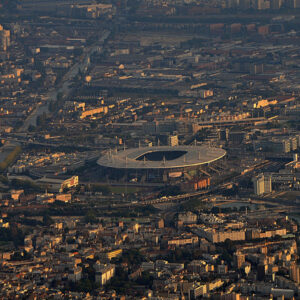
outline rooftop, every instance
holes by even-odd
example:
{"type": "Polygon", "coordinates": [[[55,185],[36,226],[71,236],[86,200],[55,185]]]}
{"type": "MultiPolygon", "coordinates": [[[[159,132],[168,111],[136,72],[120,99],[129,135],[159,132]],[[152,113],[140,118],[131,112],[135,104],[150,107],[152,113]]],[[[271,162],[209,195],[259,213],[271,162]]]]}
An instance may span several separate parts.
{"type": "Polygon", "coordinates": [[[110,151],[100,158],[97,162],[100,166],[119,169],[168,169],[190,167],[202,165],[210,163],[220,159],[226,155],[226,151],[220,148],[209,147],[205,145],[199,146],[166,146],[144,147],[129,149],[120,152],[110,151]]]}

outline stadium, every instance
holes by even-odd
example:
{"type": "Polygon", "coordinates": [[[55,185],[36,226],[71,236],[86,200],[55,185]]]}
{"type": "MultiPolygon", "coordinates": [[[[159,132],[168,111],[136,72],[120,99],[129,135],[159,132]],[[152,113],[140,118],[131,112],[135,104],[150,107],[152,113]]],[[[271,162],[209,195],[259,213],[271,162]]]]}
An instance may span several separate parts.
{"type": "Polygon", "coordinates": [[[173,147],[169,146],[164,146],[146,147],[127,149],[123,151],[109,151],[97,161],[98,165],[105,169],[106,173],[112,175],[119,177],[126,177],[125,181],[130,180],[149,181],[163,180],[165,182],[172,178],[178,178],[190,172],[194,172],[221,159],[226,155],[226,151],[220,148],[216,148],[205,145],[199,146],[177,146],[173,147]]]}

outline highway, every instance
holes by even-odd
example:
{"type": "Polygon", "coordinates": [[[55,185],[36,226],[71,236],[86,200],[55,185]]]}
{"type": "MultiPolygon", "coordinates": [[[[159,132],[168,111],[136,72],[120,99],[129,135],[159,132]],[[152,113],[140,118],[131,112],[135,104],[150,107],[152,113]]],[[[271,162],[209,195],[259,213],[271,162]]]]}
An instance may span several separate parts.
{"type": "Polygon", "coordinates": [[[38,105],[26,119],[22,127],[17,132],[27,132],[30,125],[36,126],[36,121],[38,117],[44,113],[50,113],[48,108],[51,101],[56,101],[57,95],[61,93],[63,96],[65,98],[69,96],[72,90],[70,86],[74,77],[78,74],[80,70],[82,71],[87,70],[90,60],[91,55],[96,52],[102,52],[102,45],[109,36],[111,32],[107,30],[104,33],[101,39],[97,43],[97,44],[84,49],[83,57],[82,61],[75,63],[70,69],[63,77],[60,83],[55,90],[50,90],[46,96],[47,100],[43,103],[38,105]]]}
{"type": "Polygon", "coordinates": [[[208,189],[208,190],[192,192],[193,193],[188,193],[175,196],[164,197],[151,200],[143,201],[138,202],[137,205],[145,206],[146,205],[151,205],[161,203],[175,202],[179,202],[184,199],[188,199],[193,197],[206,195],[212,192],[214,190],[212,189],[208,189]]]}
{"type": "MultiPolygon", "coordinates": [[[[241,174],[238,174],[227,181],[216,185],[216,186],[211,187],[210,189],[192,192],[179,195],[159,198],[145,201],[141,201],[135,204],[142,206],[147,205],[151,205],[161,203],[179,202],[183,200],[206,195],[211,194],[221,189],[226,187],[228,184],[232,183],[236,183],[242,178],[248,176],[252,176],[258,171],[262,171],[260,170],[266,168],[272,164],[272,162],[266,160],[254,166],[249,172],[241,174]]],[[[269,201],[268,202],[268,199],[259,200],[261,199],[256,199],[252,201],[252,203],[261,204],[268,204],[273,203],[274,206],[274,201],[273,199],[269,201]]]]}

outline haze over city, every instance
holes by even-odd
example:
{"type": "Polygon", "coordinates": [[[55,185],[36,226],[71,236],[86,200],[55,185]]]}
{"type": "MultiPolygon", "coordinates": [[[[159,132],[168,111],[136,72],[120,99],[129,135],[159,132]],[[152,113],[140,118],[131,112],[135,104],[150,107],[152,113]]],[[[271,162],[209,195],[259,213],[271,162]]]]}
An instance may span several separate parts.
{"type": "Polygon", "coordinates": [[[300,158],[300,0],[0,0],[0,299],[181,300],[207,299],[220,300],[269,300],[300,299],[300,158]]]}

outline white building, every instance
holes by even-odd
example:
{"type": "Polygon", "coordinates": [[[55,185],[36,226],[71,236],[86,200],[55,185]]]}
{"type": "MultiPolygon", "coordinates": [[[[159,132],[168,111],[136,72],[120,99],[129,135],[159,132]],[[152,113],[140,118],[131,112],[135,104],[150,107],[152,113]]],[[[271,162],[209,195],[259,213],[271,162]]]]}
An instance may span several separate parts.
{"type": "Polygon", "coordinates": [[[255,177],[252,179],[254,186],[254,193],[257,195],[261,195],[267,193],[271,193],[272,191],[272,183],[271,176],[262,174],[259,174],[259,175],[255,177]]]}
{"type": "Polygon", "coordinates": [[[254,192],[257,196],[258,195],[264,194],[265,190],[264,189],[264,178],[263,174],[261,174],[257,176],[252,179],[254,186],[254,192]]]}
{"type": "Polygon", "coordinates": [[[179,218],[177,219],[185,224],[189,224],[196,223],[197,221],[197,215],[189,211],[185,213],[179,213],[178,217],[179,218]]]}
{"type": "Polygon", "coordinates": [[[95,281],[96,283],[100,283],[101,286],[105,285],[115,274],[115,265],[111,264],[102,264],[98,261],[94,264],[95,272],[96,270],[95,277],[95,281]]]}

